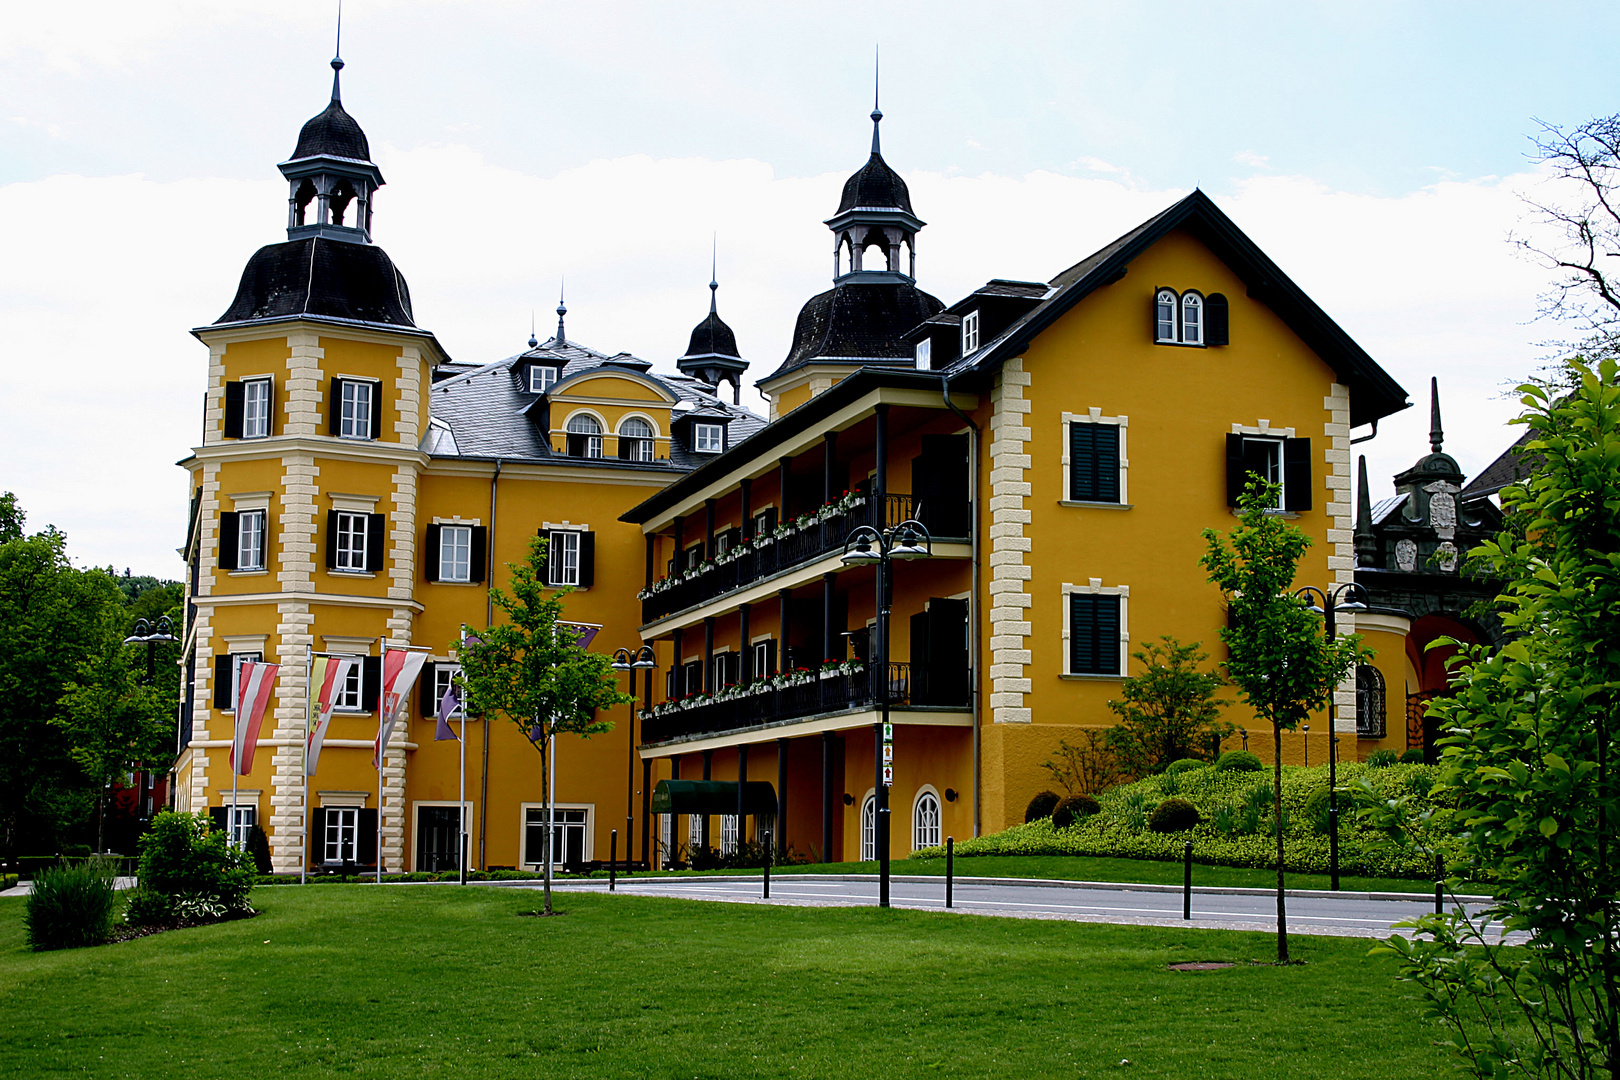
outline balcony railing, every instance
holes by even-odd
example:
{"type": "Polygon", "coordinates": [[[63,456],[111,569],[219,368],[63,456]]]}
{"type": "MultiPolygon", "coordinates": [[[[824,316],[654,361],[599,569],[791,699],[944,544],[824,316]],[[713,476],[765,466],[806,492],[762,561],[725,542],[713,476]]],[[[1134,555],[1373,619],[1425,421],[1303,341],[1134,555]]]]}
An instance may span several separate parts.
{"type": "MultiPolygon", "coordinates": [[[[643,722],[643,740],[646,744],[766,726],[775,722],[880,705],[885,681],[878,678],[876,664],[850,676],[812,677],[807,681],[648,716],[643,722]]],[[[890,708],[911,708],[911,664],[897,662],[888,664],[887,690],[890,708]]],[[[967,707],[965,696],[961,702],[937,703],[949,707],[967,707]]]]}
{"type": "MultiPolygon", "coordinates": [[[[880,518],[873,499],[869,498],[856,507],[820,514],[806,525],[777,529],[782,535],[754,541],[747,549],[730,556],[723,555],[702,571],[669,579],[671,583],[643,597],[642,621],[646,624],[736,591],[795,567],[815,561],[841,550],[851,530],[863,525],[885,528],[917,515],[910,494],[886,494],[880,518]]],[[[956,516],[955,520],[966,520],[966,514],[956,516]]]]}

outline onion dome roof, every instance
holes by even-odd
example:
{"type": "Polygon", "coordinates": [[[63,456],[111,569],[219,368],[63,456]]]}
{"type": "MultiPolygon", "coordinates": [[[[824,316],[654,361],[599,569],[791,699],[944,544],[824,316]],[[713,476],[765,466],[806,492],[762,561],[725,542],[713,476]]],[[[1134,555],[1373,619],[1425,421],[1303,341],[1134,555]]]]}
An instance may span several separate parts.
{"type": "Polygon", "coordinates": [[[686,356],[691,357],[718,355],[728,357],[739,357],[739,353],[734,332],[718,315],[716,311],[712,311],[692,330],[686,356]]]}
{"type": "Polygon", "coordinates": [[[866,164],[846,181],[838,210],[840,214],[855,208],[896,208],[912,214],[909,191],[905,182],[883,159],[880,153],[874,151],[866,164]]]}
{"type": "Polygon", "coordinates": [[[313,236],[263,247],[252,256],[244,270],[235,299],[215,325],[304,315],[396,327],[415,328],[407,284],[383,249],[376,246],[313,236]]]}

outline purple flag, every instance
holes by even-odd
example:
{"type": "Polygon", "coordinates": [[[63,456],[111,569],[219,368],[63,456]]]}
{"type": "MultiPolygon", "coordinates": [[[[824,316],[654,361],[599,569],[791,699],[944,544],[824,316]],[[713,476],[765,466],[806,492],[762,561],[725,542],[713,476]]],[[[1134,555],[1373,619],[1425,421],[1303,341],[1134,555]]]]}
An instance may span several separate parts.
{"type": "Polygon", "coordinates": [[[439,704],[435,741],[456,740],[456,736],[448,721],[456,712],[460,704],[456,686],[453,680],[443,696],[439,704]]]}
{"type": "Polygon", "coordinates": [[[578,633],[578,646],[582,651],[587,650],[602,626],[598,624],[590,624],[568,623],[564,622],[559,625],[570,627],[578,633]]]}

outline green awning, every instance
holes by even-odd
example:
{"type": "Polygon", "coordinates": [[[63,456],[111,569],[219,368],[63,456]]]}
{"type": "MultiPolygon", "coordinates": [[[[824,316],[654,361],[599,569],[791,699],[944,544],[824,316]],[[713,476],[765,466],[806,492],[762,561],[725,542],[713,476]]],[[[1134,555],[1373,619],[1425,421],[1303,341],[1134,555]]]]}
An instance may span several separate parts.
{"type": "MultiPolygon", "coordinates": [[[[650,813],[694,814],[703,815],[734,814],[738,812],[738,783],[733,781],[660,780],[656,785],[651,798],[650,813]]],[[[773,785],[765,781],[748,781],[743,784],[742,813],[747,816],[777,813],[777,799],[773,785]]]]}

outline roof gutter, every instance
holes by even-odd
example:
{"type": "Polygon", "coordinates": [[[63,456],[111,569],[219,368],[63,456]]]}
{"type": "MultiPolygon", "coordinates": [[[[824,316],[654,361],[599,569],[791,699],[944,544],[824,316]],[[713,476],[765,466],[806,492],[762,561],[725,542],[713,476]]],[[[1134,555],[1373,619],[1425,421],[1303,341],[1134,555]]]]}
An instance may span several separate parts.
{"type": "MultiPolygon", "coordinates": [[[[979,590],[980,544],[979,514],[982,498],[971,499],[972,517],[970,528],[971,555],[970,572],[970,647],[969,651],[970,697],[972,720],[972,807],[973,837],[979,837],[981,830],[981,743],[979,682],[982,676],[979,659],[980,641],[980,594],[979,590]]],[[[978,425],[952,401],[950,394],[950,376],[948,371],[940,371],[942,399],[946,407],[968,426],[972,433],[969,468],[971,489],[976,490],[982,432],[978,425]]]]}

